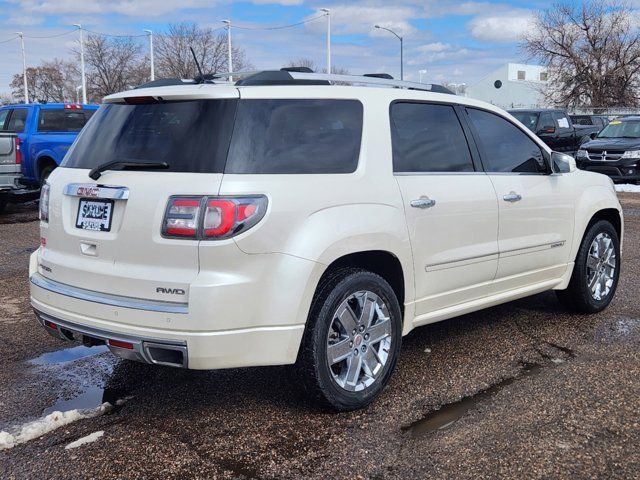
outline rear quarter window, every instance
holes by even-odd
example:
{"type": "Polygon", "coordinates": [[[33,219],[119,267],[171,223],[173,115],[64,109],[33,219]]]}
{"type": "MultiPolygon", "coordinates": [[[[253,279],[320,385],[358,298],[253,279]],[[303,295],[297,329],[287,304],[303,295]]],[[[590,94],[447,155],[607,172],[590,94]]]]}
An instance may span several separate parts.
{"type": "Polygon", "coordinates": [[[237,174],[300,174],[353,173],[357,168],[362,135],[363,107],[358,100],[316,99],[249,99],[239,101],[234,129],[226,165],[225,172],[237,174]]]}
{"type": "Polygon", "coordinates": [[[95,110],[49,109],[41,109],[38,121],[38,132],[79,132],[84,126],[88,120],[93,114],[95,110]]]}

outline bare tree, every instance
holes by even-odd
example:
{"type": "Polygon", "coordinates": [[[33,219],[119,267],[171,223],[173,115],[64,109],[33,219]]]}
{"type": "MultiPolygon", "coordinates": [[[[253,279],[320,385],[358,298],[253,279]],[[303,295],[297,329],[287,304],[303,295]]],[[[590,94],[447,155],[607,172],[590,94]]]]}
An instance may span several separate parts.
{"type": "Polygon", "coordinates": [[[631,24],[632,10],[628,5],[621,3],[610,3],[587,0],[581,3],[565,1],[539,13],[529,34],[526,35],[521,47],[530,57],[538,59],[548,67],[548,87],[542,92],[550,103],[565,106],[608,107],[613,106],[638,106],[638,96],[640,61],[640,40],[638,30],[631,24]]]}
{"type": "MultiPolygon", "coordinates": [[[[27,82],[31,101],[46,103],[47,102],[58,102],[73,101],[75,93],[75,86],[77,83],[77,77],[73,66],[70,62],[58,59],[42,63],[40,66],[27,68],[27,82]]],[[[13,76],[10,86],[12,91],[12,95],[16,101],[20,102],[24,101],[23,80],[23,76],[21,72],[13,76]]]]}
{"type": "Polygon", "coordinates": [[[90,101],[100,102],[103,96],[132,88],[148,80],[148,68],[141,54],[142,47],[131,38],[108,38],[96,35],[89,35],[85,42],[85,59],[87,79],[87,93],[90,101]]]}
{"type": "Polygon", "coordinates": [[[8,105],[16,102],[11,94],[2,93],[4,94],[0,94],[0,105],[8,105]]]}
{"type": "MultiPolygon", "coordinates": [[[[194,78],[198,73],[190,49],[193,48],[204,73],[207,74],[228,71],[227,50],[227,38],[225,33],[217,34],[213,28],[200,27],[192,22],[169,24],[167,32],[156,35],[155,54],[156,75],[161,78],[175,77],[180,78],[194,78]]],[[[233,71],[240,71],[250,68],[250,64],[246,61],[244,51],[238,46],[232,48],[232,55],[233,71]]]]}

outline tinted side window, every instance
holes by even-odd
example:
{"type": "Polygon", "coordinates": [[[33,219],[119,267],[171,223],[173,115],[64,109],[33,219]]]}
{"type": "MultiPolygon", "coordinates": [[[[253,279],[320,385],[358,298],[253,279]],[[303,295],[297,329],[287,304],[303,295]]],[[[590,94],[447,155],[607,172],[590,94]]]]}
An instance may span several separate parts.
{"type": "Polygon", "coordinates": [[[27,109],[23,108],[19,108],[13,110],[11,115],[10,115],[8,124],[6,130],[13,131],[17,133],[23,133],[25,128],[26,121],[27,115],[27,109]]]}
{"type": "Polygon", "coordinates": [[[488,172],[498,172],[539,173],[539,165],[544,162],[542,152],[535,142],[517,127],[503,118],[492,113],[474,109],[467,109],[469,117],[477,132],[483,152],[483,161],[485,168],[488,172]]]}
{"type": "Polygon", "coordinates": [[[38,132],[77,132],[81,130],[85,124],[88,118],[83,111],[59,109],[41,109],[38,122],[38,132]]]}
{"type": "Polygon", "coordinates": [[[302,100],[251,99],[239,101],[235,124],[225,172],[240,174],[290,174],[353,173],[357,167],[361,143],[363,110],[362,104],[355,100],[302,100]]]}
{"type": "Polygon", "coordinates": [[[471,155],[463,129],[452,106],[442,105],[398,102],[391,106],[391,122],[394,172],[457,172],[474,171],[471,155]]]}
{"type": "Polygon", "coordinates": [[[538,126],[539,129],[542,129],[546,127],[554,127],[554,129],[557,125],[552,116],[550,113],[542,113],[540,116],[540,120],[538,126]]]}
{"type": "Polygon", "coordinates": [[[4,125],[5,127],[5,122],[10,111],[11,110],[8,109],[0,111],[0,130],[5,130],[4,125]]]}

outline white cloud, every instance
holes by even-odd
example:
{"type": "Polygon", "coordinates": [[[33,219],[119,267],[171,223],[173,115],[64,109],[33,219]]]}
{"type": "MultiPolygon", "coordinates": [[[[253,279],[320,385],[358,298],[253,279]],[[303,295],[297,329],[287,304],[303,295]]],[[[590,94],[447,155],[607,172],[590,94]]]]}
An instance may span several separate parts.
{"type": "Polygon", "coordinates": [[[417,47],[418,51],[427,53],[428,52],[440,52],[451,49],[451,45],[446,43],[438,42],[434,42],[417,47]]]}
{"type": "Polygon", "coordinates": [[[252,0],[252,3],[257,4],[275,4],[288,6],[293,5],[299,5],[303,3],[303,0],[252,0]]]}
{"type": "Polygon", "coordinates": [[[472,36],[481,41],[494,42],[513,42],[521,40],[524,34],[532,28],[533,15],[532,12],[525,10],[514,10],[510,11],[493,14],[481,15],[468,22],[467,27],[472,36]]]}
{"type": "Polygon", "coordinates": [[[178,6],[174,0],[86,0],[82,1],[74,0],[7,0],[22,10],[31,13],[50,15],[60,15],[103,14],[114,13],[128,16],[137,17],[160,16],[174,11],[178,8],[182,9],[189,8],[203,8],[216,3],[210,0],[181,0],[178,6]]]}

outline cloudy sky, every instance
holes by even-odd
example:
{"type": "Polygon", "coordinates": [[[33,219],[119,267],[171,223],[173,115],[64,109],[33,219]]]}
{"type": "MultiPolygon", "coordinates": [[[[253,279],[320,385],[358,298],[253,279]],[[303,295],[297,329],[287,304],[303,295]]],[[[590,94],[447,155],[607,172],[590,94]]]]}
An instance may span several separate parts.
{"type": "MultiPolygon", "coordinates": [[[[258,68],[277,68],[292,59],[310,57],[321,67],[325,66],[326,18],[319,18],[295,27],[277,30],[259,30],[263,28],[291,24],[318,17],[321,8],[330,8],[332,19],[332,65],[348,68],[351,73],[386,72],[399,78],[399,42],[391,34],[372,28],[377,23],[395,30],[405,38],[405,79],[418,80],[418,70],[426,69],[425,82],[464,82],[471,84],[498,66],[509,61],[526,61],[518,49],[518,37],[527,29],[531,16],[539,9],[549,5],[548,1],[534,0],[490,1],[419,0],[380,1],[376,0],[260,0],[246,1],[198,0],[0,0],[0,93],[6,93],[12,75],[21,71],[20,45],[13,32],[24,31],[28,65],[36,65],[42,60],[67,57],[78,37],[71,24],[82,23],[83,27],[96,32],[124,35],[140,35],[145,28],[161,32],[169,22],[192,21],[208,26],[221,27],[220,20],[230,18],[234,24],[246,28],[234,30],[232,36],[234,42],[243,47],[251,63],[258,68]]],[[[136,41],[147,42],[143,36],[136,41]]]]}

